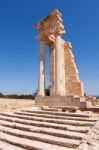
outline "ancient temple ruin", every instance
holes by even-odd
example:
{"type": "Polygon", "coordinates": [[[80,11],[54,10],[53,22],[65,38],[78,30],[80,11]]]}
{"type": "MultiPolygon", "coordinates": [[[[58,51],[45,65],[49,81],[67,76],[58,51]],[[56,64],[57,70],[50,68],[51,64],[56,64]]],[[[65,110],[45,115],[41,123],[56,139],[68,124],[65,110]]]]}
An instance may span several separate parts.
{"type": "Polygon", "coordinates": [[[74,60],[74,57],[72,51],[72,47],[71,43],[64,40],[61,37],[65,32],[64,26],[62,22],[62,17],[61,19],[62,14],[56,9],[57,10],[52,11],[48,16],[35,25],[35,27],[38,31],[37,39],[39,42],[40,48],[39,53],[40,51],[39,70],[39,82],[38,95],[41,96],[45,96],[45,92],[44,94],[45,88],[45,55],[45,44],[48,44],[50,53],[50,95],[70,96],[74,96],[75,95],[80,96],[84,96],[84,94],[83,83],[80,81],[78,73],[78,70],[74,60]]]}

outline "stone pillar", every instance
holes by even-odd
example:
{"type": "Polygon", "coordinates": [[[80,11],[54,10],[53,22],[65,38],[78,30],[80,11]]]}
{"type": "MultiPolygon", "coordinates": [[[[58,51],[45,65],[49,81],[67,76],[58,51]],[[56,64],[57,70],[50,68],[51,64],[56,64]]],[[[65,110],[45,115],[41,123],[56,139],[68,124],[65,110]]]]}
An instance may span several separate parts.
{"type": "Polygon", "coordinates": [[[62,96],[66,96],[66,86],[65,88],[66,84],[65,75],[66,77],[65,70],[65,56],[64,47],[62,43],[62,51],[61,49],[62,55],[62,60],[61,58],[62,64],[62,89],[61,87],[62,91],[62,96]]]}
{"type": "Polygon", "coordinates": [[[59,95],[62,95],[62,64],[61,49],[62,49],[61,44],[61,37],[58,33],[56,36],[55,34],[55,93],[59,95]]]}
{"type": "Polygon", "coordinates": [[[44,41],[40,41],[40,46],[39,59],[39,83],[38,92],[38,96],[45,96],[45,59],[44,56],[45,58],[44,50],[45,46],[45,42],[44,41]]]}
{"type": "Polygon", "coordinates": [[[54,48],[50,48],[50,95],[53,95],[55,92],[55,49],[54,48]]]}

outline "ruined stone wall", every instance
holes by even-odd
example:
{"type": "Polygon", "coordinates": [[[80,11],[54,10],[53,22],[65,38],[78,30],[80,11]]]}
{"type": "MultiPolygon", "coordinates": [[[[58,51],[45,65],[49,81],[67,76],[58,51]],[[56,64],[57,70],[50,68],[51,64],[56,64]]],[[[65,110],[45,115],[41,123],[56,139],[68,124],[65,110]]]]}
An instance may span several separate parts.
{"type": "Polygon", "coordinates": [[[54,95],[55,96],[52,96],[48,97],[50,96],[42,97],[36,97],[35,105],[41,107],[42,106],[57,107],[74,106],[75,108],[75,106],[83,110],[87,107],[85,106],[87,106],[85,101],[84,100],[83,102],[81,97],[68,96],[64,96],[54,95]]]}
{"type": "Polygon", "coordinates": [[[72,47],[70,43],[69,42],[65,42],[64,46],[65,60],[65,69],[66,85],[66,96],[76,95],[80,96],[84,96],[83,84],[82,83],[79,79],[77,66],[76,65],[74,59],[74,57],[71,50],[72,47]]]}

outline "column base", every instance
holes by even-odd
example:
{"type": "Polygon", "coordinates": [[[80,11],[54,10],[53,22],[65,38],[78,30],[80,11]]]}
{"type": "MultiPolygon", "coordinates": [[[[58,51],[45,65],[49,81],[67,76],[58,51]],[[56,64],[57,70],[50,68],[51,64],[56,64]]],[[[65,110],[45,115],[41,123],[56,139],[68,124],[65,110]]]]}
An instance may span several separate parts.
{"type": "Polygon", "coordinates": [[[45,95],[45,93],[41,92],[43,93],[39,92],[37,95],[37,96],[44,97],[45,95]]]}

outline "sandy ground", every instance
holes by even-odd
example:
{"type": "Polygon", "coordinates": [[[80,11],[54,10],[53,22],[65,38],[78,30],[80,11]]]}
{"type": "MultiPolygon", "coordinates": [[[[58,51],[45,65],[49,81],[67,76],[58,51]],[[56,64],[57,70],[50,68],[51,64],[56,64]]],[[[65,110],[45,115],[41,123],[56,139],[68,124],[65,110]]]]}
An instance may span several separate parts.
{"type": "Polygon", "coordinates": [[[25,99],[27,100],[23,99],[12,99],[0,98],[0,111],[9,111],[18,109],[25,108],[33,107],[35,102],[34,100],[29,100],[25,99]]]}

